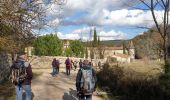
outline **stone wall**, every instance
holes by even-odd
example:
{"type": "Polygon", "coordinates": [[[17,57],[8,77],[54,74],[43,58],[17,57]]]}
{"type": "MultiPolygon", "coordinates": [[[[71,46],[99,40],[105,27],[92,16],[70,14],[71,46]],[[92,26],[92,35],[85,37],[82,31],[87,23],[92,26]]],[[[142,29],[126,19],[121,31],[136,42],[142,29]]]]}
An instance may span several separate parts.
{"type": "MultiPolygon", "coordinates": [[[[51,68],[52,67],[51,64],[53,60],[53,58],[59,59],[60,63],[61,63],[60,66],[61,68],[65,68],[65,61],[67,58],[68,57],[63,57],[55,56],[51,57],[53,56],[43,56],[39,57],[37,56],[33,56],[30,60],[32,67],[33,68],[41,68],[39,69],[44,68],[51,68]]],[[[99,61],[103,64],[105,63],[107,59],[93,59],[92,62],[94,67],[97,66],[99,61]]],[[[74,62],[75,60],[80,61],[80,59],[84,60],[84,58],[77,58],[71,57],[71,58],[74,62]]],[[[92,61],[90,59],[87,60],[92,61]]]]}
{"type": "Polygon", "coordinates": [[[0,82],[6,78],[8,78],[9,73],[10,71],[10,67],[12,63],[12,59],[11,55],[8,55],[10,54],[0,52],[0,82]]]}

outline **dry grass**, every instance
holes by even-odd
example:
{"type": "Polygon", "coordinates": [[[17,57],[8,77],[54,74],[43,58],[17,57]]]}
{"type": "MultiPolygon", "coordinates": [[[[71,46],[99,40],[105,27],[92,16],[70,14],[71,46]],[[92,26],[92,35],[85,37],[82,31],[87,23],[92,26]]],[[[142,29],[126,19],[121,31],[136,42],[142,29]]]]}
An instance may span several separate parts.
{"type": "Polygon", "coordinates": [[[106,86],[109,87],[113,94],[121,98],[120,100],[163,100],[161,99],[168,100],[164,98],[163,90],[162,92],[159,82],[159,76],[164,72],[162,63],[160,62],[154,61],[148,62],[150,61],[138,61],[128,64],[122,64],[118,66],[117,65],[109,66],[112,64],[105,64],[103,70],[102,70],[99,72],[98,73],[99,86],[104,87],[106,86]]]}
{"type": "Polygon", "coordinates": [[[1,83],[0,86],[0,100],[16,100],[15,89],[13,85],[8,81],[5,81],[1,83]]]}

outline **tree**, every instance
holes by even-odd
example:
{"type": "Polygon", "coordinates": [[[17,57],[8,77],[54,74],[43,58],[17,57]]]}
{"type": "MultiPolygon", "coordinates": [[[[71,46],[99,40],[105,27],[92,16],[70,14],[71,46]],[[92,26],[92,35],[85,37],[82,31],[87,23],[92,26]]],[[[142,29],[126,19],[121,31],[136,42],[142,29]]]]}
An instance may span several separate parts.
{"type": "Polygon", "coordinates": [[[94,30],[93,40],[93,44],[92,42],[93,46],[93,47],[97,47],[98,41],[97,40],[97,36],[96,27],[94,30]]]}
{"type": "Polygon", "coordinates": [[[71,49],[70,48],[66,48],[65,52],[65,56],[68,57],[72,57],[73,53],[71,49]]]}
{"type": "Polygon", "coordinates": [[[40,55],[43,56],[41,55],[48,56],[57,56],[62,55],[63,44],[61,40],[56,36],[58,35],[49,34],[51,35],[47,35],[39,37],[34,41],[34,45],[35,53],[36,55],[40,55]]]}
{"type": "Polygon", "coordinates": [[[75,41],[71,41],[70,46],[71,51],[72,50],[74,56],[79,57],[84,57],[84,50],[85,52],[84,44],[79,40],[73,40],[75,41]]]}
{"type": "Polygon", "coordinates": [[[1,44],[0,45],[1,50],[7,50],[11,52],[15,52],[15,53],[19,51],[26,46],[31,45],[32,43],[32,41],[35,37],[33,30],[40,29],[47,24],[46,18],[45,17],[47,9],[48,6],[46,5],[53,3],[53,4],[55,3],[60,5],[66,1],[67,0],[49,0],[48,3],[48,4],[43,1],[45,0],[0,0],[0,37],[4,39],[0,39],[1,44]],[[3,46],[7,44],[11,44],[8,46],[3,46]]]}
{"type": "Polygon", "coordinates": [[[147,9],[144,10],[148,10],[151,11],[152,16],[156,27],[156,31],[160,33],[158,34],[160,34],[162,39],[163,39],[163,48],[164,54],[163,52],[164,56],[163,54],[164,62],[166,63],[168,55],[168,35],[169,31],[168,33],[169,21],[169,14],[170,0],[139,0],[139,2],[140,2],[144,5],[145,5],[147,9]],[[162,22],[158,23],[160,22],[157,20],[159,20],[156,16],[155,10],[157,9],[161,10],[163,11],[163,15],[162,18],[163,18],[162,22]]]}
{"type": "Polygon", "coordinates": [[[86,46],[85,57],[88,58],[88,51],[86,46]]]}
{"type": "Polygon", "coordinates": [[[98,35],[98,46],[102,45],[101,44],[100,37],[98,35]]]}

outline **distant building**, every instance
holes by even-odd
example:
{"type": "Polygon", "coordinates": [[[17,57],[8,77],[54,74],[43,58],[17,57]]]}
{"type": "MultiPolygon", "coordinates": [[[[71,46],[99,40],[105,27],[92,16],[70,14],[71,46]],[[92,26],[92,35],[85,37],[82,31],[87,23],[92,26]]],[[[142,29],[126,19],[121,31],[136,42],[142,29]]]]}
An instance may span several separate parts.
{"type": "Polygon", "coordinates": [[[33,50],[34,48],[30,46],[25,48],[25,52],[26,54],[29,58],[33,56],[33,50]]]}
{"type": "Polygon", "coordinates": [[[63,40],[63,45],[64,49],[66,49],[70,47],[70,42],[74,40],[63,39],[62,42],[63,40]]]}
{"type": "Polygon", "coordinates": [[[99,59],[100,57],[100,53],[102,53],[104,59],[109,58],[107,57],[112,57],[117,58],[115,59],[119,62],[128,62],[128,63],[132,61],[133,59],[134,61],[135,55],[135,50],[133,44],[133,42],[129,42],[128,47],[126,47],[126,48],[122,46],[116,47],[104,47],[104,46],[100,48],[96,47],[95,48],[89,47],[88,48],[88,56],[90,60],[90,54],[93,50],[94,55],[94,59],[99,59]]]}

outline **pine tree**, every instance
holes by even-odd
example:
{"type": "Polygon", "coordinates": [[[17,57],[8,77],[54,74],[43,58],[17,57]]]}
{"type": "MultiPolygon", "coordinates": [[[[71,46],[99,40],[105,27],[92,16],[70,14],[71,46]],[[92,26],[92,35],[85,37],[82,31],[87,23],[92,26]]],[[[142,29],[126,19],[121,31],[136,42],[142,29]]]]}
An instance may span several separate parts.
{"type": "Polygon", "coordinates": [[[100,37],[98,35],[98,46],[100,46],[100,37]]]}
{"type": "Polygon", "coordinates": [[[97,44],[98,41],[97,40],[97,35],[96,28],[94,29],[93,42],[93,47],[97,47],[98,42],[97,44]]]}
{"type": "Polygon", "coordinates": [[[88,58],[88,51],[86,46],[85,57],[88,58]]]}

